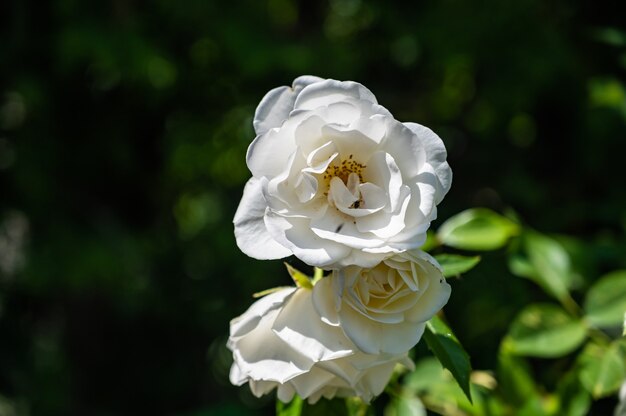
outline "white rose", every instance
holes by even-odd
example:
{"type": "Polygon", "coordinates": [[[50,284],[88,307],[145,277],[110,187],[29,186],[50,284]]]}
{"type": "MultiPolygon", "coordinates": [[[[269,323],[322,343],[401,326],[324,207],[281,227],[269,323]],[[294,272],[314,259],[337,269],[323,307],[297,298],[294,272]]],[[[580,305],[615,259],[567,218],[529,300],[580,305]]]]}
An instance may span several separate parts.
{"type": "Polygon", "coordinates": [[[284,402],[290,401],[295,393],[313,403],[322,398],[358,396],[367,402],[383,391],[397,362],[412,369],[413,365],[405,350],[400,354],[367,354],[360,351],[343,333],[341,328],[324,323],[313,306],[312,290],[301,288],[286,288],[265,296],[256,302],[241,316],[231,321],[228,346],[233,352],[234,361],[230,373],[230,381],[237,386],[249,382],[252,393],[258,397],[276,388],[278,398],[284,402]]]}
{"type": "Polygon", "coordinates": [[[333,272],[330,278],[321,279],[314,287],[313,298],[316,310],[324,322],[337,327],[363,352],[371,354],[391,353],[395,354],[407,351],[417,344],[425,329],[425,323],[447,303],[451,292],[451,287],[445,280],[439,265],[430,255],[417,250],[402,253],[387,259],[372,269],[364,269],[357,266],[352,266],[333,272]]]}
{"type": "Polygon", "coordinates": [[[450,188],[452,174],[446,160],[446,150],[440,138],[428,128],[414,123],[402,123],[394,119],[390,112],[378,104],[374,95],[360,83],[305,76],[296,79],[292,87],[281,87],[270,91],[262,100],[255,113],[254,125],[257,135],[247,151],[247,164],[253,176],[246,185],[242,199],[234,219],[237,243],[243,252],[257,259],[276,259],[294,254],[308,264],[320,267],[335,268],[353,264],[363,267],[372,267],[390,255],[422,246],[430,223],[436,216],[436,207],[450,188]]]}

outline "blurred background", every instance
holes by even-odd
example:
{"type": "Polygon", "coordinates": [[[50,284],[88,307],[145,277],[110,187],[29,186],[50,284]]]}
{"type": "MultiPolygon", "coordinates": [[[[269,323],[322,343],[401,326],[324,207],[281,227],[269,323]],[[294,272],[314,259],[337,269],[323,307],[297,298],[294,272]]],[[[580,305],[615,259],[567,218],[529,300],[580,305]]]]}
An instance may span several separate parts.
{"type": "MultiPolygon", "coordinates": [[[[229,385],[230,352],[225,348],[229,320],[243,312],[252,302],[251,293],[290,282],[281,261],[259,261],[248,258],[236,248],[231,222],[248,175],[244,153],[253,136],[252,118],[256,104],[269,89],[289,83],[303,73],[364,83],[399,120],[420,122],[432,128],[444,139],[455,176],[452,189],[440,207],[438,223],[463,209],[480,206],[516,213],[524,223],[543,232],[574,236],[584,243],[571,244],[582,278],[592,280],[605,271],[626,267],[626,83],[626,21],[615,3],[534,0],[465,2],[452,0],[392,4],[382,0],[335,0],[318,2],[286,0],[151,2],[112,0],[103,2],[10,0],[0,3],[0,347],[0,415],[173,415],[272,414],[274,398],[254,399],[247,389],[229,385]]],[[[472,356],[473,368],[494,368],[497,345],[513,316],[524,305],[547,295],[507,272],[504,252],[486,254],[480,266],[453,284],[453,294],[445,315],[472,356]]]]}

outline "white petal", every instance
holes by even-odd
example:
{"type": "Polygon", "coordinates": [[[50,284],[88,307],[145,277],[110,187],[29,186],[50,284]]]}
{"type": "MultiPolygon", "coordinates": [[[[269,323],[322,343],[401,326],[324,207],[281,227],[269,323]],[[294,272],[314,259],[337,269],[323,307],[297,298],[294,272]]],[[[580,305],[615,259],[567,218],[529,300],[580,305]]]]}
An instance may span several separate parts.
{"type": "Polygon", "coordinates": [[[377,104],[376,98],[367,88],[360,84],[352,81],[339,81],[328,79],[326,80],[309,85],[302,90],[296,99],[294,107],[296,109],[310,110],[344,100],[348,97],[369,101],[372,103],[377,104]]]}
{"type": "Polygon", "coordinates": [[[342,101],[331,103],[327,107],[318,109],[316,113],[323,117],[327,124],[348,125],[359,119],[362,116],[363,110],[367,111],[372,104],[368,101],[364,102],[356,100],[342,100],[342,101]]]}
{"type": "MultiPolygon", "coordinates": [[[[336,377],[340,379],[343,383],[333,380],[335,385],[339,384],[349,388],[351,386],[355,385],[361,372],[352,365],[353,356],[348,358],[317,363],[316,366],[322,368],[336,377]]],[[[364,355],[357,352],[355,355],[364,355]]]]}
{"type": "Polygon", "coordinates": [[[392,155],[403,174],[406,179],[415,177],[421,170],[427,159],[424,144],[418,135],[405,125],[396,120],[389,118],[385,118],[387,133],[382,144],[382,149],[386,152],[392,155]]]}
{"type": "Polygon", "coordinates": [[[413,308],[406,312],[406,320],[413,322],[425,322],[434,316],[448,301],[451,293],[451,288],[441,274],[440,280],[431,280],[427,290],[420,298],[413,308]]]}
{"type": "Polygon", "coordinates": [[[341,207],[347,210],[353,203],[359,200],[359,196],[352,193],[350,191],[347,187],[339,177],[333,177],[330,182],[330,185],[328,195],[328,199],[329,203],[333,204],[338,207],[341,207]]]}
{"type": "Polygon", "coordinates": [[[368,370],[361,379],[357,387],[358,391],[360,390],[364,400],[368,401],[382,393],[388,382],[393,372],[396,362],[391,362],[377,366],[368,370]]]}
{"type": "Polygon", "coordinates": [[[386,196],[384,190],[378,186],[372,183],[364,183],[359,185],[359,191],[363,200],[363,209],[365,209],[369,212],[376,212],[384,207],[386,203],[386,196]]]}
{"type": "Polygon", "coordinates": [[[324,216],[312,220],[310,224],[310,228],[313,233],[321,238],[357,249],[379,247],[384,244],[384,241],[377,238],[373,235],[359,232],[354,224],[352,219],[330,208],[324,216]]]}
{"type": "Polygon", "coordinates": [[[369,136],[361,131],[355,130],[350,127],[344,127],[330,124],[322,127],[322,134],[325,139],[330,139],[335,145],[342,158],[347,160],[352,154],[352,160],[365,165],[369,156],[378,148],[379,144],[369,136]]]}
{"type": "Polygon", "coordinates": [[[311,229],[310,220],[306,218],[300,218],[294,217],[286,218],[269,211],[265,217],[265,223],[270,233],[275,240],[289,248],[300,259],[309,265],[323,268],[338,262],[350,253],[350,248],[332,241],[323,239],[316,235],[311,229]]]}
{"type": "Polygon", "coordinates": [[[404,356],[405,357],[407,353],[406,351],[400,354],[389,354],[385,353],[381,354],[367,354],[362,352],[356,354],[350,358],[350,362],[352,366],[360,372],[364,372],[373,367],[380,366],[378,365],[394,362],[398,362],[398,359],[402,364],[405,360],[404,356]]]}
{"type": "Polygon", "coordinates": [[[285,288],[269,294],[259,299],[250,306],[247,311],[238,317],[230,321],[230,337],[228,346],[231,347],[231,340],[244,336],[255,328],[258,324],[263,316],[267,314],[271,310],[280,308],[286,300],[297,288],[285,288]]]}
{"type": "Polygon", "coordinates": [[[355,249],[351,250],[348,256],[342,259],[335,266],[335,268],[342,267],[346,267],[352,265],[354,265],[365,268],[370,268],[374,267],[394,251],[388,247],[381,247],[373,249],[366,248],[361,250],[355,249]]]}
{"type": "Polygon", "coordinates": [[[243,195],[233,221],[235,229],[235,235],[237,244],[242,251],[249,256],[258,259],[279,259],[293,254],[289,249],[280,244],[273,239],[268,231],[264,222],[264,217],[267,204],[262,193],[262,181],[253,177],[247,183],[244,189],[243,195]]]}
{"type": "Polygon", "coordinates": [[[368,216],[363,217],[356,219],[356,226],[359,231],[364,232],[369,232],[381,239],[389,239],[395,236],[401,232],[406,228],[405,220],[407,211],[410,201],[410,192],[407,186],[401,184],[399,200],[401,201],[398,212],[390,213],[384,211],[380,211],[368,216]]]}
{"type": "Polygon", "coordinates": [[[330,140],[322,134],[322,128],[328,123],[316,113],[306,112],[308,113],[302,113],[307,117],[294,129],[294,137],[295,143],[302,153],[303,157],[307,157],[313,150],[318,148],[330,140]]]}
{"type": "Polygon", "coordinates": [[[327,325],[320,319],[315,310],[312,298],[312,291],[307,289],[299,289],[293,295],[279,314],[274,323],[272,329],[277,336],[293,349],[314,362],[330,360],[348,356],[353,354],[353,345],[343,335],[340,328],[327,325]]]}
{"type": "Polygon", "coordinates": [[[329,141],[317,148],[307,155],[306,163],[310,167],[303,169],[306,171],[312,173],[323,173],[327,169],[330,164],[338,155],[334,143],[329,141]]]}
{"type": "Polygon", "coordinates": [[[432,221],[432,214],[435,209],[436,205],[435,199],[436,195],[436,185],[431,182],[435,177],[431,172],[423,172],[417,177],[418,179],[417,186],[419,190],[420,206],[420,210],[424,217],[432,221]]]}
{"type": "Polygon", "coordinates": [[[244,384],[248,381],[248,377],[244,374],[242,372],[237,363],[238,362],[233,362],[233,363],[230,369],[229,375],[229,379],[232,384],[238,386],[240,386],[244,384]]]}
{"type": "Polygon", "coordinates": [[[275,381],[283,383],[310,370],[314,362],[291,348],[276,336],[270,329],[279,310],[271,310],[259,322],[258,326],[236,341],[233,353],[233,357],[243,375],[255,380],[275,381]]]}
{"type": "Polygon", "coordinates": [[[332,275],[324,278],[317,282],[313,288],[313,303],[316,311],[321,320],[325,323],[332,326],[339,326],[339,321],[338,310],[340,309],[341,303],[340,293],[335,283],[340,279],[337,277],[333,277],[332,275]]]}
{"type": "Polygon", "coordinates": [[[258,136],[273,128],[279,127],[285,121],[293,109],[297,97],[304,87],[313,83],[324,81],[320,78],[311,76],[302,76],[295,79],[292,87],[283,86],[271,90],[265,95],[256,109],[253,125],[258,136]]]}
{"type": "Polygon", "coordinates": [[[271,381],[255,380],[249,380],[249,385],[251,390],[254,395],[258,398],[268,393],[279,385],[279,383],[271,381]]]}
{"type": "Polygon", "coordinates": [[[393,324],[378,323],[366,318],[358,312],[351,308],[343,308],[340,312],[341,325],[347,337],[362,351],[369,354],[389,353],[394,354],[404,353],[414,346],[419,341],[424,330],[424,324],[419,324],[408,322],[393,324]]]}
{"type": "Polygon", "coordinates": [[[452,182],[452,172],[446,160],[447,156],[447,151],[441,139],[433,131],[426,127],[416,123],[404,123],[404,125],[413,131],[421,140],[426,151],[426,162],[434,168],[438,179],[437,194],[435,200],[436,204],[440,203],[443,198],[449,190],[452,182]]]}
{"type": "Polygon", "coordinates": [[[303,398],[306,398],[318,391],[331,382],[336,377],[332,374],[317,366],[315,366],[307,373],[290,380],[290,383],[294,388],[299,396],[303,398]]]}
{"type": "Polygon", "coordinates": [[[278,386],[277,393],[277,398],[283,402],[285,403],[289,403],[293,398],[295,394],[295,390],[291,384],[283,384],[278,386]]]}
{"type": "Polygon", "coordinates": [[[304,113],[298,116],[293,116],[286,120],[282,126],[271,129],[263,134],[256,137],[248,147],[246,155],[246,162],[249,169],[255,177],[273,177],[280,174],[286,170],[289,171],[289,165],[285,166],[288,159],[299,150],[296,143],[296,131],[302,124],[313,116],[308,113],[304,113]]]}
{"type": "Polygon", "coordinates": [[[367,163],[367,175],[368,179],[386,191],[389,199],[385,209],[386,212],[395,213],[402,201],[400,200],[403,181],[401,172],[392,156],[384,152],[380,151],[373,154],[367,163]]]}
{"type": "Polygon", "coordinates": [[[302,172],[298,177],[294,185],[296,193],[300,202],[305,203],[311,200],[317,194],[318,186],[318,181],[314,176],[307,172],[302,172]]]}

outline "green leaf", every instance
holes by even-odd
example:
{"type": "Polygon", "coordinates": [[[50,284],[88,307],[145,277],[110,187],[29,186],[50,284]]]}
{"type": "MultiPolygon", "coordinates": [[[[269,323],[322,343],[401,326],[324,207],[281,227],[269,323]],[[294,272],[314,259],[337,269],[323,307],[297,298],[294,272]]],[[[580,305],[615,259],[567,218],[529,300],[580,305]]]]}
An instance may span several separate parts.
{"type": "Polygon", "coordinates": [[[604,327],[618,326],[624,322],[626,311],[626,269],[608,274],[597,281],[591,288],[588,293],[584,303],[584,308],[587,319],[591,324],[604,327]]]}
{"type": "Polygon", "coordinates": [[[512,324],[508,334],[504,341],[504,347],[513,354],[546,358],[559,357],[567,354],[579,347],[586,338],[586,328],[582,321],[573,318],[558,306],[550,304],[535,304],[527,307],[518,315],[512,324]]]}
{"type": "Polygon", "coordinates": [[[424,333],[424,337],[429,347],[443,366],[450,371],[465,394],[471,403],[470,381],[471,367],[469,356],[451,330],[439,317],[435,316],[427,322],[426,329],[424,333]]]}
{"type": "Polygon", "coordinates": [[[519,233],[520,229],[519,225],[508,219],[490,210],[482,208],[477,208],[464,211],[450,218],[442,224],[437,233],[438,239],[445,245],[461,249],[470,250],[494,250],[505,246],[508,240],[519,233]]]}
{"type": "Polygon", "coordinates": [[[276,402],[276,416],[300,416],[302,412],[304,402],[299,396],[295,395],[293,399],[288,403],[284,403],[277,399],[276,402]]]}
{"type": "Polygon", "coordinates": [[[584,416],[589,414],[589,409],[591,406],[591,398],[589,394],[582,385],[579,379],[579,375],[578,371],[570,371],[561,378],[557,387],[557,396],[559,404],[558,414],[566,416],[584,416]]]}
{"type": "Polygon", "coordinates": [[[539,285],[549,294],[562,301],[569,299],[569,293],[568,288],[571,287],[573,276],[571,270],[570,258],[563,246],[555,240],[544,235],[534,232],[529,232],[524,234],[524,244],[526,252],[528,256],[528,261],[532,267],[532,271],[526,270],[526,277],[532,279],[539,285]]]}
{"type": "Polygon", "coordinates": [[[604,346],[590,343],[580,356],[581,371],[580,369],[580,380],[582,384],[594,398],[604,397],[612,394],[618,390],[621,384],[626,378],[626,340],[622,338],[613,342],[609,346],[604,346]]]}
{"type": "Polygon", "coordinates": [[[446,409],[457,409],[461,410],[460,414],[483,415],[482,411],[481,394],[484,390],[472,384],[471,389],[473,392],[473,396],[478,403],[471,404],[466,395],[462,390],[457,382],[449,371],[443,368],[441,363],[434,357],[426,357],[417,362],[415,370],[407,375],[403,380],[403,387],[401,395],[407,394],[418,396],[426,408],[442,414],[446,414],[446,409]]]}
{"type": "Polygon", "coordinates": [[[310,289],[314,288],[310,278],[305,274],[296,269],[292,266],[287,263],[284,263],[290,275],[294,281],[297,286],[303,288],[310,289]]]}
{"type": "Polygon", "coordinates": [[[304,403],[303,409],[301,415],[304,416],[317,416],[321,415],[328,416],[343,416],[350,415],[348,407],[346,402],[342,399],[337,398],[330,400],[322,398],[316,403],[312,405],[304,403]]]}
{"type": "Polygon", "coordinates": [[[253,298],[258,298],[263,297],[270,294],[284,289],[291,288],[291,286],[279,286],[281,287],[276,287],[257,292],[252,295],[253,298]]]}
{"type": "Polygon", "coordinates": [[[358,397],[350,397],[345,399],[346,407],[348,416],[375,416],[373,408],[358,397]]]}
{"type": "Polygon", "coordinates": [[[385,409],[384,416],[427,416],[426,410],[419,398],[403,395],[394,398],[385,409]]]}
{"type": "Polygon", "coordinates": [[[445,277],[457,276],[470,270],[478,264],[480,260],[480,256],[471,256],[473,257],[451,254],[442,254],[434,256],[434,257],[443,269],[443,273],[445,277]]]}
{"type": "Polygon", "coordinates": [[[311,284],[314,285],[320,280],[324,277],[324,270],[320,268],[316,267],[314,269],[314,275],[312,279],[311,284]]]}
{"type": "Polygon", "coordinates": [[[440,246],[440,242],[438,241],[436,236],[432,230],[428,230],[425,243],[422,245],[421,250],[428,252],[437,247],[440,246]]]}
{"type": "Polygon", "coordinates": [[[517,276],[527,278],[536,281],[537,279],[536,274],[537,274],[533,266],[530,262],[526,257],[519,253],[514,253],[509,256],[508,261],[508,266],[511,273],[517,276]]]}
{"type": "Polygon", "coordinates": [[[498,363],[497,374],[499,382],[499,387],[506,401],[518,407],[522,407],[527,402],[529,398],[537,395],[538,390],[536,385],[529,365],[524,357],[518,356],[511,353],[507,348],[506,344],[502,344],[498,356],[498,363]]]}

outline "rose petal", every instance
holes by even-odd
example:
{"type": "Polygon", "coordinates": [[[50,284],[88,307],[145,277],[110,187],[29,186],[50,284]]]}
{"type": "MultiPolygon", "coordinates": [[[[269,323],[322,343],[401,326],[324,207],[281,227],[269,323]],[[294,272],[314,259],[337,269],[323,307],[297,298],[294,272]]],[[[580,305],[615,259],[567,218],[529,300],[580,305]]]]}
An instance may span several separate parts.
{"type": "Polygon", "coordinates": [[[317,314],[324,323],[333,326],[339,326],[339,321],[338,310],[340,309],[341,299],[341,287],[338,286],[339,279],[323,278],[317,282],[313,288],[313,303],[317,314]]]}
{"type": "Polygon", "coordinates": [[[323,267],[333,263],[349,254],[350,248],[340,244],[330,241],[324,240],[316,235],[311,229],[311,225],[309,219],[293,217],[286,218],[269,211],[265,217],[265,224],[269,232],[275,240],[289,249],[300,259],[308,264],[323,267]]]}
{"type": "Polygon", "coordinates": [[[407,180],[418,175],[427,159],[424,144],[420,139],[420,137],[404,124],[392,118],[385,119],[387,133],[382,142],[382,150],[391,155],[404,176],[407,180]]]}
{"type": "Polygon", "coordinates": [[[333,241],[355,249],[361,249],[369,247],[378,247],[384,244],[384,241],[371,236],[366,235],[358,231],[352,220],[339,213],[335,210],[330,209],[324,216],[312,220],[310,224],[310,228],[313,233],[318,236],[329,241],[333,241]]]}
{"type": "Polygon", "coordinates": [[[321,389],[326,385],[333,381],[335,375],[327,371],[319,366],[315,366],[307,373],[294,378],[290,382],[300,397],[308,397],[321,389]]]}
{"type": "Polygon", "coordinates": [[[273,128],[279,127],[288,118],[289,114],[293,109],[297,97],[305,86],[318,82],[323,81],[323,79],[312,76],[302,76],[295,79],[292,87],[283,86],[271,90],[265,95],[256,109],[253,124],[257,135],[263,134],[273,128]]]}
{"type": "Polygon", "coordinates": [[[279,385],[279,383],[271,381],[255,380],[250,380],[249,382],[250,388],[253,394],[258,398],[268,393],[279,385]]]}
{"type": "MultiPolygon", "coordinates": [[[[248,333],[256,327],[261,319],[270,311],[281,307],[285,300],[293,294],[296,288],[286,288],[269,294],[261,298],[251,305],[249,309],[244,314],[230,321],[230,342],[231,342],[248,333]]],[[[230,343],[228,347],[232,347],[230,343]]]]}
{"type": "Polygon", "coordinates": [[[420,139],[426,152],[426,162],[433,167],[437,177],[437,193],[435,199],[435,203],[439,204],[449,190],[452,182],[452,172],[446,160],[447,156],[447,152],[442,140],[430,129],[422,125],[415,123],[404,123],[404,125],[413,131],[420,139]]]}
{"type": "Polygon", "coordinates": [[[382,393],[395,367],[395,361],[390,363],[386,363],[370,369],[361,379],[357,388],[363,396],[363,400],[367,402],[376,396],[382,393]]]}
{"type": "Polygon", "coordinates": [[[362,351],[369,354],[377,354],[384,353],[399,354],[407,351],[415,345],[419,340],[424,330],[424,324],[416,324],[412,322],[404,322],[393,324],[377,323],[367,318],[352,308],[343,308],[340,312],[341,327],[348,338],[362,351]]]}
{"type": "Polygon", "coordinates": [[[320,319],[310,319],[316,316],[316,312],[313,303],[311,290],[302,289],[295,292],[290,300],[281,311],[277,317],[272,327],[275,334],[294,350],[314,362],[330,360],[348,356],[354,353],[354,346],[341,336],[341,328],[326,325],[320,319]]]}
{"type": "Polygon", "coordinates": [[[370,181],[376,184],[381,188],[386,191],[389,199],[384,210],[389,213],[395,213],[402,202],[400,198],[403,184],[402,174],[393,157],[387,153],[379,151],[373,154],[367,163],[367,175],[370,181]]]}
{"type": "MultiPolygon", "coordinates": [[[[283,383],[310,370],[314,362],[297,351],[292,349],[276,336],[267,336],[271,331],[271,326],[279,311],[273,310],[263,316],[258,325],[243,337],[237,341],[233,354],[241,373],[247,377],[257,380],[275,381],[283,383]],[[258,347],[263,344],[263,348],[258,347]]],[[[235,380],[230,380],[235,384],[235,380]]]]}
{"type": "Polygon", "coordinates": [[[307,172],[302,172],[298,177],[294,185],[295,191],[297,195],[300,202],[305,203],[311,200],[317,193],[318,187],[318,183],[317,178],[307,172]]]}
{"type": "Polygon", "coordinates": [[[251,257],[258,259],[276,259],[285,257],[293,254],[289,249],[280,244],[270,235],[264,222],[264,217],[267,204],[262,193],[262,181],[256,178],[251,178],[245,186],[242,198],[234,218],[235,236],[238,247],[246,254],[251,257]]]}
{"type": "Polygon", "coordinates": [[[383,210],[368,216],[361,217],[356,220],[356,227],[361,232],[369,232],[381,239],[390,239],[405,229],[405,219],[410,200],[411,195],[408,187],[403,184],[400,188],[400,194],[399,198],[401,202],[400,209],[396,212],[391,214],[383,210]]]}
{"type": "Polygon", "coordinates": [[[296,99],[294,108],[297,109],[311,110],[337,102],[344,100],[348,97],[352,97],[361,100],[365,100],[377,104],[376,98],[367,88],[360,84],[352,81],[346,81],[342,82],[330,79],[310,84],[302,90],[296,99]]]}

